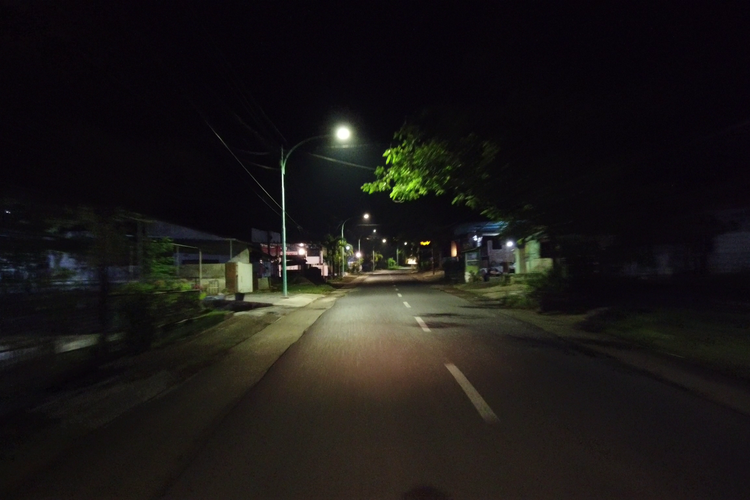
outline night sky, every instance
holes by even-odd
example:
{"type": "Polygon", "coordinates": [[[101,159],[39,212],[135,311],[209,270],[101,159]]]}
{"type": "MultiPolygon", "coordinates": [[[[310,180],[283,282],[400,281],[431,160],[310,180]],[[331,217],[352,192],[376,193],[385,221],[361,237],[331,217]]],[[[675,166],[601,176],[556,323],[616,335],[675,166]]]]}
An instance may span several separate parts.
{"type": "Polygon", "coordinates": [[[426,107],[447,105],[496,110],[498,118],[516,102],[533,103],[551,122],[573,114],[586,114],[575,133],[622,146],[647,144],[666,150],[750,121],[750,59],[747,2],[607,2],[607,6],[569,2],[356,2],[316,3],[212,1],[146,2],[18,1],[2,1],[2,173],[4,188],[20,187],[67,201],[121,206],[226,236],[244,237],[250,227],[279,231],[279,210],[216,137],[214,130],[276,201],[280,201],[278,151],[311,136],[329,133],[339,122],[351,125],[356,140],[343,149],[328,141],[312,142],[289,158],[287,185],[290,239],[312,239],[334,231],[341,220],[369,211],[383,234],[407,236],[481,216],[450,205],[450,199],[430,199],[414,204],[394,204],[384,195],[362,194],[360,186],[374,177],[370,170],[324,161],[308,152],[372,168],[382,163],[382,154],[405,119],[426,107]]]}

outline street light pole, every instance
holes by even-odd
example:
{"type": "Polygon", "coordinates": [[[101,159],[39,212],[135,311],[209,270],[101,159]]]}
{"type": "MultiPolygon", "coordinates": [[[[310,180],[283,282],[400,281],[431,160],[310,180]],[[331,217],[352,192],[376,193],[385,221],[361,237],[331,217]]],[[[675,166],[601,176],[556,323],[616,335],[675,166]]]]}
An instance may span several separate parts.
{"type": "MultiPolygon", "coordinates": [[[[354,218],[353,216],[349,218],[344,220],[341,224],[341,230],[342,250],[341,278],[343,279],[345,271],[345,259],[346,243],[344,235],[344,229],[345,223],[354,218]]],[[[366,213],[361,217],[366,220],[370,218],[369,213],[366,213]]],[[[359,247],[358,250],[359,252],[359,247]]]]}
{"type": "MultiPolygon", "coordinates": [[[[308,138],[298,143],[286,152],[282,145],[280,158],[281,178],[281,197],[282,219],[282,283],[283,297],[288,297],[287,262],[286,225],[285,183],[285,178],[286,164],[289,157],[296,149],[305,144],[314,140],[331,137],[331,133],[308,138]]],[[[337,131],[336,135],[340,140],[345,140],[349,137],[350,133],[346,128],[342,127],[337,131]]]]}
{"type": "Polygon", "coordinates": [[[341,236],[342,244],[341,251],[342,255],[341,270],[341,279],[343,279],[345,270],[345,251],[346,243],[344,239],[344,226],[347,220],[350,220],[348,219],[343,222],[342,221],[341,230],[341,236]]]}

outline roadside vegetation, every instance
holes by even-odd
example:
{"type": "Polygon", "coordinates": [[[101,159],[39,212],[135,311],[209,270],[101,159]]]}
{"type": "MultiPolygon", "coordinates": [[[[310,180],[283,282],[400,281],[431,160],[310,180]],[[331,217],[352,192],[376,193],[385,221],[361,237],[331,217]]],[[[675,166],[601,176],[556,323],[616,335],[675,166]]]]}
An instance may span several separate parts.
{"type": "Polygon", "coordinates": [[[535,322],[543,328],[552,325],[625,341],[638,348],[683,359],[688,362],[750,381],[750,310],[747,304],[736,301],[736,297],[748,296],[741,293],[744,282],[736,279],[704,282],[702,287],[690,288],[673,284],[652,283],[576,281],[554,270],[543,274],[520,277],[504,277],[490,281],[455,285],[457,289],[474,294],[478,298],[512,312],[516,316],[535,322]]]}
{"type": "Polygon", "coordinates": [[[577,326],[582,329],[614,336],[649,350],[679,357],[710,368],[750,380],[750,314],[746,312],[723,311],[714,309],[698,311],[680,308],[659,308],[651,310],[605,309],[592,313],[577,326]]]}
{"type": "MultiPolygon", "coordinates": [[[[323,294],[327,294],[335,290],[335,287],[328,283],[321,282],[317,283],[303,276],[297,275],[291,275],[287,287],[289,293],[302,293],[323,294]]],[[[282,284],[279,282],[272,285],[272,291],[277,292],[282,292],[282,284]]]]}

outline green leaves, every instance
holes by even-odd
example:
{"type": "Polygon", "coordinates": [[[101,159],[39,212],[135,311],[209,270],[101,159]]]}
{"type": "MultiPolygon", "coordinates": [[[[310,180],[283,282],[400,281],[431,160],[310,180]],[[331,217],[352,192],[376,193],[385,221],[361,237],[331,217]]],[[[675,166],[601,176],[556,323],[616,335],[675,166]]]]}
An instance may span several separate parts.
{"type": "Polygon", "coordinates": [[[439,135],[428,136],[425,131],[412,124],[405,124],[393,137],[400,142],[397,146],[389,148],[384,152],[385,166],[378,167],[375,172],[375,180],[362,186],[363,191],[368,193],[389,192],[390,198],[397,202],[412,201],[431,194],[438,195],[450,194],[454,197],[453,202],[463,204],[481,211],[493,208],[495,200],[493,193],[483,187],[492,179],[487,169],[495,160],[501,148],[493,141],[483,140],[476,134],[470,133],[461,136],[439,135]]]}

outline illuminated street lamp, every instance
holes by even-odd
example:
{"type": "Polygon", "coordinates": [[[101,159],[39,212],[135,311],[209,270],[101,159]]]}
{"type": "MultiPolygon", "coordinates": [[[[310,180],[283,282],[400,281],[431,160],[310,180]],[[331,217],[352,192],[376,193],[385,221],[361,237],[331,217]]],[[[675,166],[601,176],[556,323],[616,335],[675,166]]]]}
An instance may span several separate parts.
{"type": "MultiPolygon", "coordinates": [[[[345,271],[345,251],[342,245],[342,255],[341,274],[342,279],[345,271]]],[[[351,217],[341,222],[341,239],[344,240],[344,227],[346,222],[354,218],[355,217],[351,217]]],[[[364,213],[361,217],[365,220],[369,220],[369,213],[364,213]]],[[[349,249],[348,244],[346,249],[349,249]]]]}
{"type": "MultiPolygon", "coordinates": [[[[282,267],[283,297],[288,297],[287,276],[287,260],[286,237],[286,215],[285,192],[285,178],[286,164],[290,155],[299,147],[314,140],[331,137],[331,133],[308,138],[298,143],[287,151],[285,151],[282,145],[280,158],[281,176],[281,188],[282,228],[282,267]]],[[[335,136],[340,140],[346,140],[350,138],[351,134],[350,130],[345,127],[341,127],[336,131],[335,136]]]]}

